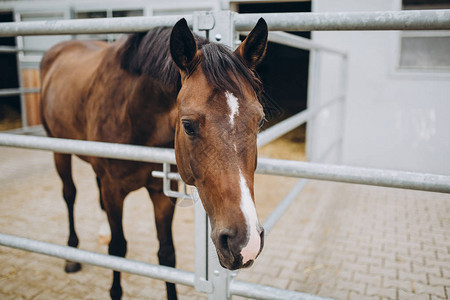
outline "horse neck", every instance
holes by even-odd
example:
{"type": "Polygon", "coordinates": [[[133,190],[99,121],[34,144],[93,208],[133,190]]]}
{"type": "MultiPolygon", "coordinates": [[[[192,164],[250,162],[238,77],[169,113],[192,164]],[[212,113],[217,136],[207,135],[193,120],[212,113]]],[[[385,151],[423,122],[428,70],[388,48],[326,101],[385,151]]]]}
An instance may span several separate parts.
{"type": "Polygon", "coordinates": [[[175,132],[175,117],[176,99],[178,91],[177,83],[173,83],[171,86],[163,84],[158,80],[146,74],[138,74],[134,73],[129,70],[125,70],[120,67],[121,59],[123,52],[123,45],[126,41],[126,38],[114,42],[108,49],[109,53],[104,56],[104,64],[107,69],[110,65],[114,70],[121,69],[117,72],[103,72],[101,76],[111,76],[110,80],[104,80],[110,82],[115,82],[118,84],[110,90],[111,97],[116,97],[116,89],[122,90],[118,94],[122,94],[125,115],[124,116],[128,121],[130,136],[129,142],[133,144],[152,146],[165,146],[173,144],[175,132]]]}
{"type": "Polygon", "coordinates": [[[177,90],[171,87],[164,86],[154,79],[145,75],[141,75],[135,84],[130,98],[130,102],[127,106],[134,133],[134,143],[150,146],[167,146],[173,143],[175,132],[176,104],[177,90]]]}

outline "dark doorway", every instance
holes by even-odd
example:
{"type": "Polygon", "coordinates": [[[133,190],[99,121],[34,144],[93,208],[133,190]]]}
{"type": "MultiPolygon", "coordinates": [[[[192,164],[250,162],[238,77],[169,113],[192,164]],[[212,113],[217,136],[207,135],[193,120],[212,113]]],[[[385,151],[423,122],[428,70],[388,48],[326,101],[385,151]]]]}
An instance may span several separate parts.
{"type": "MultiPolygon", "coordinates": [[[[20,111],[20,96],[7,96],[5,97],[0,97],[0,130],[4,130],[13,129],[21,126],[20,111]]],[[[17,64],[16,53],[0,53],[0,89],[10,89],[19,87],[17,69],[17,64]]],[[[0,46],[4,46],[13,47],[17,45],[14,37],[0,37],[0,46]]],[[[0,22],[13,22],[13,12],[0,12],[0,22]]]]}
{"type": "MultiPolygon", "coordinates": [[[[269,42],[267,53],[264,62],[256,69],[264,84],[264,89],[270,98],[279,108],[279,112],[269,115],[272,119],[269,125],[273,124],[307,108],[307,94],[309,67],[309,51],[294,48],[269,42]]],[[[311,2],[287,2],[244,4],[239,4],[237,8],[239,13],[270,13],[293,12],[311,12],[311,2]]],[[[310,32],[290,32],[309,39],[311,35],[310,32]]]]}

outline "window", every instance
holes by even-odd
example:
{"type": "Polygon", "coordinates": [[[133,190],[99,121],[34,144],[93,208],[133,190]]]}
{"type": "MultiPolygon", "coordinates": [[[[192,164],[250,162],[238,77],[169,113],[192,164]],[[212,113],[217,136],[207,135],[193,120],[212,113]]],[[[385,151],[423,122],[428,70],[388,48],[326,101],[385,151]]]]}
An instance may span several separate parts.
{"type": "MultiPolygon", "coordinates": [[[[113,9],[109,8],[107,9],[97,9],[99,10],[91,9],[81,9],[77,10],[73,13],[74,19],[104,18],[119,17],[127,17],[144,16],[144,9],[113,9]]],[[[77,35],[77,39],[81,39],[86,40],[86,39],[101,40],[112,42],[121,36],[121,34],[86,34],[82,35],[77,35]]]]}
{"type": "Polygon", "coordinates": [[[401,43],[401,48],[399,66],[405,69],[409,68],[418,69],[450,70],[450,31],[445,32],[414,32],[402,34],[401,43]]]}
{"type": "Polygon", "coordinates": [[[112,16],[115,17],[129,17],[142,16],[144,15],[144,11],[141,9],[136,9],[132,10],[113,10],[112,12],[112,16]]]}
{"type": "MultiPolygon", "coordinates": [[[[398,64],[399,69],[439,71],[450,71],[450,31],[405,31],[401,33],[400,42],[400,52],[398,64]]],[[[450,0],[403,0],[403,10],[445,9],[450,9],[450,0]]]]}
{"type": "Polygon", "coordinates": [[[402,4],[404,10],[414,10],[433,9],[446,9],[450,8],[450,1],[448,0],[403,0],[402,4]]]}
{"type": "Polygon", "coordinates": [[[107,16],[107,12],[105,11],[84,11],[80,12],[76,12],[75,14],[75,18],[78,19],[98,18],[106,18],[107,16]]]}

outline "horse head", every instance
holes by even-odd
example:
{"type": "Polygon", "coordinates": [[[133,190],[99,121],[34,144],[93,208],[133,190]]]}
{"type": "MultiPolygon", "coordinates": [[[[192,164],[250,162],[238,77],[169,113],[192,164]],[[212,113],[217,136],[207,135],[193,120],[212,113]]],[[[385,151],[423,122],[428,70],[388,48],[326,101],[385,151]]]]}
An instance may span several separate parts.
{"type": "Polygon", "coordinates": [[[177,98],[177,112],[175,136],[175,150],[178,169],[183,180],[188,184],[196,186],[201,200],[210,220],[212,230],[211,237],[215,245],[221,265],[231,270],[250,266],[263,249],[264,231],[258,220],[254,202],[254,174],[257,164],[257,134],[264,116],[263,109],[259,101],[261,90],[260,82],[254,73],[254,69],[262,59],[266,51],[268,29],[265,21],[261,18],[253,30],[235,51],[216,43],[199,44],[183,18],[174,27],[171,34],[170,47],[172,58],[180,70],[182,86],[177,98]]]}

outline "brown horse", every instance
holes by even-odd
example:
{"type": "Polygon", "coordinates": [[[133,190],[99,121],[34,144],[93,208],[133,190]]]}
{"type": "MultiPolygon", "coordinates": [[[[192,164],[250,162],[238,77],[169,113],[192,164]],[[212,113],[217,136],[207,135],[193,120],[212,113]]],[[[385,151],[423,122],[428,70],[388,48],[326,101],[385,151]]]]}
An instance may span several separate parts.
{"type": "MultiPolygon", "coordinates": [[[[172,28],[156,28],[144,33],[136,33],[111,44],[95,41],[70,41],[56,45],[46,53],[41,63],[42,97],[41,114],[48,135],[54,137],[160,147],[175,146],[178,170],[186,183],[196,186],[211,223],[212,231],[211,237],[216,247],[220,263],[229,270],[250,266],[263,248],[263,230],[258,221],[255,208],[253,187],[257,156],[256,137],[259,124],[264,116],[260,101],[261,85],[253,70],[264,56],[267,44],[267,25],[262,18],[242,44],[234,52],[224,46],[194,36],[183,18],[172,28]]],[[[158,255],[160,264],[172,267],[176,264],[171,230],[175,199],[170,199],[163,194],[161,180],[151,177],[151,171],[161,168],[156,164],[84,156],[80,158],[91,164],[98,179],[102,204],[107,214],[111,232],[109,254],[124,257],[127,247],[122,226],[123,202],[128,193],[142,187],[147,189],[154,206],[157,234],[160,244],[158,255]]],[[[54,153],[55,165],[63,184],[63,195],[68,207],[69,223],[68,246],[77,247],[78,241],[74,226],[73,210],[76,190],[71,173],[71,154],[54,153]]],[[[115,271],[110,294],[112,299],[121,299],[120,272],[115,271]]],[[[65,272],[76,272],[82,267],[79,263],[66,261],[65,272]]],[[[173,299],[177,297],[174,283],[166,283],[168,298],[173,299]]]]}

